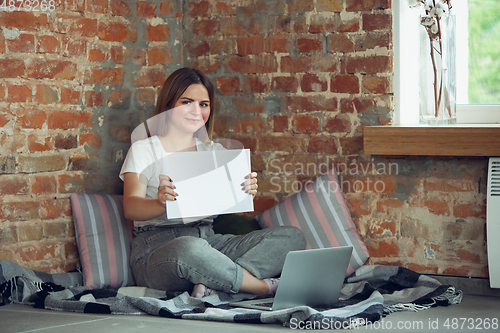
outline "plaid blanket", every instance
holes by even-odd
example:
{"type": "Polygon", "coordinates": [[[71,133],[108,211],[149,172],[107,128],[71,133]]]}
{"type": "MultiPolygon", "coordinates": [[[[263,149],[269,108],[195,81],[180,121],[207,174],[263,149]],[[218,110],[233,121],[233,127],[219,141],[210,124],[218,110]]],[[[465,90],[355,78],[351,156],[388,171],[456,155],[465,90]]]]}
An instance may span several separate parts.
{"type": "Polygon", "coordinates": [[[172,293],[140,287],[123,287],[118,289],[90,290],[82,285],[81,273],[48,274],[30,270],[8,261],[0,261],[0,305],[11,303],[30,304],[38,308],[85,313],[102,313],[109,314],[150,315],[173,318],[250,323],[279,323],[291,328],[298,323],[324,323],[326,328],[353,328],[374,322],[393,312],[410,310],[416,311],[442,305],[459,304],[462,298],[462,292],[449,285],[441,285],[437,280],[401,267],[375,265],[362,267],[346,279],[340,300],[334,308],[323,309],[303,306],[273,312],[231,307],[227,303],[256,297],[249,294],[235,294],[219,293],[199,299],[193,298],[187,293],[172,293]]]}

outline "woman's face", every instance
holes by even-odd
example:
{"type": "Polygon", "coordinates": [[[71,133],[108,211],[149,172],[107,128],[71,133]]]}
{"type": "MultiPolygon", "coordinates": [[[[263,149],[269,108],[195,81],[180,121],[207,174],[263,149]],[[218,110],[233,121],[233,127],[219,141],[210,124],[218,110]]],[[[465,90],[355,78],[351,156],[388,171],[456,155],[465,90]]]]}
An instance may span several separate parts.
{"type": "Polygon", "coordinates": [[[194,133],[203,126],[207,122],[210,115],[210,102],[208,92],[205,86],[201,84],[193,84],[188,87],[175,104],[173,109],[167,112],[170,112],[169,119],[169,125],[172,125],[184,132],[194,133]]]}

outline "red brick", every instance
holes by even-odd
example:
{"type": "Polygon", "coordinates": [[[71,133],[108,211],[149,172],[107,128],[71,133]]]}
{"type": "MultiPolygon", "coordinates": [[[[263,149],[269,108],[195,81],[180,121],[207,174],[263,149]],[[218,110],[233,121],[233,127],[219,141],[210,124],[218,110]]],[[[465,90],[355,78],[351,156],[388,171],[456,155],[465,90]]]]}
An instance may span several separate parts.
{"type": "Polygon", "coordinates": [[[166,25],[152,25],[148,24],[147,27],[147,40],[150,41],[168,41],[170,37],[170,28],[166,25]]]}
{"type": "Polygon", "coordinates": [[[28,179],[29,178],[21,176],[5,175],[0,175],[0,196],[9,195],[23,195],[28,194],[30,189],[28,179]]]}
{"type": "Polygon", "coordinates": [[[133,56],[133,64],[136,65],[146,66],[147,64],[147,55],[145,50],[143,49],[136,49],[133,56]]]}
{"type": "Polygon", "coordinates": [[[299,86],[299,82],[297,77],[293,76],[284,76],[280,77],[273,77],[272,82],[272,91],[283,92],[293,93],[297,92],[299,86]]]}
{"type": "Polygon", "coordinates": [[[24,128],[41,129],[47,119],[47,116],[45,112],[41,111],[35,112],[37,111],[29,111],[22,115],[18,115],[18,121],[22,128],[24,128]]]}
{"type": "Polygon", "coordinates": [[[380,13],[375,13],[371,14],[363,14],[362,18],[363,24],[363,31],[384,30],[390,30],[392,26],[392,15],[388,14],[380,13]]]}
{"type": "Polygon", "coordinates": [[[136,72],[133,77],[133,81],[136,87],[160,86],[164,84],[167,77],[165,72],[163,68],[146,68],[136,72]]]}
{"type": "Polygon", "coordinates": [[[465,276],[470,276],[470,267],[466,266],[460,266],[462,267],[454,268],[456,267],[451,267],[444,269],[441,273],[441,274],[446,275],[465,276]]]}
{"type": "Polygon", "coordinates": [[[259,136],[258,139],[259,151],[272,151],[270,152],[278,151],[282,151],[295,152],[304,151],[305,147],[304,146],[304,141],[296,137],[284,136],[259,136]]]}
{"type": "MultiPolygon", "coordinates": [[[[242,22],[235,17],[223,17],[219,18],[220,22],[220,29],[215,30],[212,35],[206,35],[206,37],[214,36],[219,33],[226,37],[231,36],[244,36],[248,35],[248,31],[242,24],[242,22]]],[[[256,31],[253,28],[253,34],[257,34],[261,31],[256,31]]]]}
{"type": "Polygon", "coordinates": [[[298,34],[303,34],[307,33],[307,24],[306,17],[303,15],[298,16],[294,17],[293,24],[293,32],[297,33],[298,34]]]}
{"type": "Polygon", "coordinates": [[[91,62],[102,62],[106,61],[110,59],[110,54],[98,48],[89,49],[88,54],[88,60],[91,62]]]}
{"type": "Polygon", "coordinates": [[[226,16],[235,15],[236,13],[236,8],[238,6],[234,3],[228,3],[220,1],[215,2],[215,7],[212,14],[220,16],[226,16]]]}
{"type": "Polygon", "coordinates": [[[346,69],[347,73],[374,73],[372,74],[381,73],[392,73],[392,64],[391,57],[387,56],[372,56],[370,57],[352,57],[347,59],[346,69]]]}
{"type": "Polygon", "coordinates": [[[202,41],[190,42],[186,43],[185,47],[186,51],[190,57],[197,57],[207,55],[211,53],[210,50],[210,45],[208,41],[204,40],[202,41]]]}
{"type": "Polygon", "coordinates": [[[222,95],[229,95],[240,94],[241,92],[241,87],[240,78],[236,76],[232,77],[220,77],[216,78],[216,84],[222,95]]]}
{"type": "Polygon", "coordinates": [[[36,176],[32,178],[32,193],[36,195],[50,193],[55,193],[57,189],[57,182],[55,177],[53,176],[36,176]]]}
{"type": "Polygon", "coordinates": [[[306,115],[297,115],[292,121],[292,125],[295,130],[295,132],[300,133],[317,133],[319,128],[319,120],[317,117],[306,115]]]}
{"type": "Polygon", "coordinates": [[[82,92],[75,88],[61,88],[61,102],[65,104],[81,104],[82,92]]]}
{"type": "Polygon", "coordinates": [[[43,219],[54,219],[58,218],[71,216],[71,208],[68,199],[52,199],[50,200],[46,200],[41,203],[40,212],[40,217],[43,219]]]}
{"type": "Polygon", "coordinates": [[[215,36],[216,33],[220,31],[221,27],[221,24],[219,20],[203,20],[201,21],[197,21],[193,22],[193,34],[196,36],[202,37],[206,37],[215,36]]]}
{"type": "Polygon", "coordinates": [[[153,18],[157,17],[157,7],[155,3],[143,1],[138,1],[136,4],[136,13],[137,17],[140,17],[153,18]]]}
{"type": "Polygon", "coordinates": [[[323,50],[323,43],[322,39],[318,38],[301,38],[297,39],[297,52],[305,53],[314,52],[322,52],[323,50]]]}
{"type": "Polygon", "coordinates": [[[226,64],[228,68],[235,72],[246,74],[255,73],[272,73],[277,71],[278,67],[278,63],[276,57],[272,55],[262,54],[263,55],[247,56],[243,57],[235,56],[230,57],[226,64]]]}
{"type": "Polygon", "coordinates": [[[327,90],[328,88],[328,82],[325,80],[319,77],[315,74],[306,74],[302,76],[301,86],[301,90],[304,92],[323,92],[327,90]]]}
{"type": "Polygon", "coordinates": [[[264,38],[260,36],[251,36],[249,37],[242,37],[237,39],[237,54],[239,55],[243,55],[258,54],[263,53],[264,49],[264,38]]]}
{"type": "Polygon", "coordinates": [[[288,130],[289,128],[289,118],[288,116],[284,116],[277,115],[273,116],[273,131],[276,132],[284,132],[288,130]]]}
{"type": "Polygon", "coordinates": [[[36,152],[49,151],[53,149],[54,145],[53,139],[49,137],[39,138],[35,135],[30,135],[28,138],[28,150],[31,152],[36,152]],[[38,141],[43,141],[41,142],[38,141]]]}
{"type": "Polygon", "coordinates": [[[108,6],[109,8],[108,0],[94,0],[90,1],[87,1],[87,11],[97,13],[104,14],[108,12],[109,10],[108,6]]]}
{"type": "Polygon", "coordinates": [[[171,50],[168,46],[163,46],[165,47],[159,47],[149,48],[148,51],[148,63],[151,67],[151,65],[160,64],[165,65],[172,64],[173,62],[173,58],[171,50]]]}
{"type": "Polygon", "coordinates": [[[386,77],[369,76],[365,76],[363,79],[363,86],[368,92],[373,93],[389,93],[390,91],[391,86],[388,78],[386,77]]]}
{"type": "Polygon", "coordinates": [[[360,31],[360,25],[361,23],[359,19],[350,19],[352,20],[345,21],[341,21],[340,25],[337,28],[337,32],[341,33],[350,32],[356,32],[360,31]]]}
{"type": "Polygon", "coordinates": [[[0,12],[0,26],[5,28],[10,29],[16,28],[22,31],[38,31],[47,24],[47,14],[42,14],[36,15],[32,12],[22,10],[10,12],[4,11],[0,12]]]}
{"type": "Polygon", "coordinates": [[[37,37],[37,47],[36,45],[37,52],[44,53],[58,53],[60,50],[60,44],[61,44],[58,38],[54,36],[46,35],[48,36],[41,36],[37,37]]]}
{"type": "Polygon", "coordinates": [[[368,241],[365,240],[366,247],[372,258],[398,257],[400,254],[400,249],[395,240],[391,238],[385,238],[378,241],[371,239],[368,241]]]}
{"type": "Polygon", "coordinates": [[[207,58],[199,58],[189,61],[188,61],[187,65],[200,70],[206,74],[215,74],[221,67],[222,66],[220,61],[218,60],[207,58]]]}
{"type": "Polygon", "coordinates": [[[337,149],[336,140],[334,137],[326,136],[315,136],[310,138],[309,143],[308,151],[310,152],[319,153],[336,154],[338,150],[337,149]]]}
{"type": "Polygon", "coordinates": [[[243,88],[244,92],[247,93],[266,93],[270,91],[270,87],[269,80],[268,76],[264,75],[246,75],[245,78],[245,84],[243,88]]]}
{"type": "Polygon", "coordinates": [[[112,46],[111,49],[111,60],[116,64],[122,64],[124,59],[124,49],[122,45],[118,45],[120,46],[112,46]]]}
{"type": "Polygon", "coordinates": [[[351,75],[338,75],[336,76],[332,76],[331,81],[331,86],[330,88],[332,92],[339,93],[347,93],[354,94],[359,93],[359,80],[357,76],[351,75]]]}
{"type": "Polygon", "coordinates": [[[343,1],[341,0],[318,0],[317,3],[317,11],[336,12],[342,12],[343,8],[343,1]]]}
{"type": "Polygon", "coordinates": [[[4,60],[0,59],[0,77],[4,78],[15,78],[19,77],[24,76],[25,70],[24,60],[12,59],[6,59],[4,60]]]}
{"type": "Polygon", "coordinates": [[[160,5],[160,16],[176,16],[175,7],[175,2],[173,1],[162,1],[160,5]]]}
{"type": "Polygon", "coordinates": [[[303,13],[314,10],[314,0],[289,0],[288,3],[288,11],[290,14],[303,13]]]}
{"type": "Polygon", "coordinates": [[[464,204],[455,204],[453,208],[453,214],[456,218],[460,218],[465,219],[471,217],[480,217],[484,218],[486,215],[486,205],[481,205],[474,203],[468,203],[464,204]]]}
{"type": "Polygon", "coordinates": [[[354,98],[351,99],[349,98],[345,99],[341,99],[341,112],[344,113],[354,113],[352,112],[356,111],[359,113],[370,112],[371,110],[375,110],[376,106],[376,104],[372,99],[354,98]]]}
{"type": "Polygon", "coordinates": [[[388,9],[390,8],[390,0],[346,0],[346,11],[349,12],[360,12],[373,10],[388,9]]]}
{"type": "Polygon", "coordinates": [[[327,39],[327,48],[328,52],[333,53],[343,53],[354,52],[355,47],[354,44],[346,35],[336,33],[338,34],[333,34],[328,36],[327,39]]]}
{"type": "Polygon", "coordinates": [[[339,116],[332,118],[328,118],[326,125],[323,126],[323,131],[325,131],[331,133],[343,133],[350,132],[351,130],[351,121],[348,117],[339,116]]]}
{"type": "Polygon", "coordinates": [[[28,34],[21,34],[15,39],[7,39],[7,46],[10,52],[12,52],[31,53],[35,51],[35,48],[34,35],[28,34]]]}
{"type": "MultiPolygon", "coordinates": [[[[137,27],[132,25],[128,25],[118,22],[114,22],[106,23],[101,21],[98,26],[98,30],[97,35],[100,40],[108,41],[129,42],[137,42],[137,27]]],[[[148,27],[148,35],[149,33],[149,25],[148,27]]]]}
{"type": "Polygon", "coordinates": [[[39,104],[50,104],[57,103],[59,98],[58,97],[58,93],[55,87],[47,85],[37,85],[36,97],[39,104]]]}
{"type": "Polygon", "coordinates": [[[31,88],[25,85],[13,85],[8,87],[8,101],[12,103],[19,102],[31,102],[32,97],[32,93],[31,88]]]}
{"type": "Polygon", "coordinates": [[[424,206],[425,206],[430,210],[428,211],[436,215],[441,215],[450,216],[450,211],[448,202],[444,201],[436,200],[425,200],[424,202],[424,206]]]}
{"type": "Polygon", "coordinates": [[[293,44],[290,38],[275,36],[271,37],[267,37],[264,42],[264,51],[270,53],[275,53],[273,52],[282,53],[288,53],[292,52],[293,48],[293,44]]]}
{"type": "Polygon", "coordinates": [[[20,202],[12,202],[4,203],[0,204],[0,220],[5,219],[12,222],[17,221],[23,221],[34,220],[39,218],[39,212],[40,204],[37,202],[25,200],[20,202]]]}
{"type": "Polygon", "coordinates": [[[238,112],[243,113],[263,113],[265,108],[265,106],[262,100],[263,99],[258,99],[253,96],[247,96],[249,97],[240,96],[242,97],[237,97],[233,98],[233,102],[238,112]]]}
{"type": "Polygon", "coordinates": [[[81,134],[79,137],[79,142],[80,146],[82,146],[86,145],[90,147],[92,147],[99,148],[100,146],[101,138],[99,137],[94,133],[87,133],[85,134],[81,134]]]}
{"type": "Polygon", "coordinates": [[[155,90],[151,89],[137,89],[136,92],[136,98],[138,102],[141,106],[151,106],[151,107],[155,105],[156,94],[155,90]]]}
{"type": "Polygon", "coordinates": [[[92,68],[87,71],[85,76],[84,83],[96,84],[115,85],[122,85],[125,72],[123,68],[110,68],[106,69],[96,68],[92,68]]]}
{"type": "Polygon", "coordinates": [[[316,72],[336,72],[338,59],[334,55],[312,54],[313,55],[291,56],[283,56],[281,59],[281,72],[284,73],[316,72]]]}
{"type": "Polygon", "coordinates": [[[115,0],[111,0],[110,2],[111,12],[113,15],[123,15],[121,16],[127,15],[131,15],[132,11],[126,1],[115,0]]]}
{"type": "Polygon", "coordinates": [[[396,199],[384,199],[386,200],[377,201],[377,211],[382,212],[380,213],[387,214],[389,211],[388,207],[389,208],[398,208],[402,207],[404,203],[396,199]]]}
{"type": "Polygon", "coordinates": [[[323,16],[325,15],[312,15],[310,18],[309,30],[307,31],[310,33],[321,33],[330,32],[332,33],[337,32],[337,24],[335,21],[335,16],[333,15],[323,16]]]}
{"type": "Polygon", "coordinates": [[[104,104],[104,96],[103,92],[99,92],[99,93],[92,91],[86,91],[85,94],[85,105],[88,107],[102,107],[104,104]]]}
{"type": "Polygon", "coordinates": [[[43,78],[52,79],[61,79],[72,80],[76,77],[77,69],[76,64],[69,61],[49,60],[40,60],[36,59],[32,61],[27,70],[28,78],[45,79],[43,78]]]}
{"type": "Polygon", "coordinates": [[[362,136],[357,136],[359,137],[351,137],[341,138],[339,139],[342,150],[343,155],[357,155],[363,148],[363,140],[362,136]]]}
{"type": "Polygon", "coordinates": [[[201,17],[205,17],[210,16],[210,3],[207,1],[197,1],[199,2],[190,1],[188,4],[189,10],[188,15],[192,18],[201,17]]]}
{"type": "Polygon", "coordinates": [[[265,126],[261,118],[253,117],[246,117],[248,118],[244,118],[240,121],[235,123],[234,130],[235,132],[254,133],[262,132],[265,130],[265,126]]]}
{"type": "Polygon", "coordinates": [[[280,108],[282,112],[303,112],[326,111],[337,111],[337,102],[336,98],[328,98],[322,95],[316,95],[314,96],[286,96],[281,99],[280,104],[280,108]]]}
{"type": "Polygon", "coordinates": [[[368,32],[362,35],[356,37],[355,46],[355,51],[364,51],[378,47],[392,49],[392,34],[389,30],[388,32],[368,32]]]}
{"type": "Polygon", "coordinates": [[[66,111],[60,111],[58,112],[54,112],[48,120],[48,125],[49,129],[71,129],[85,127],[83,128],[88,128],[92,127],[92,120],[93,116],[92,113],[83,112],[79,111],[72,112],[66,111]]]}
{"type": "Polygon", "coordinates": [[[78,146],[77,137],[74,135],[70,134],[64,135],[60,133],[56,136],[55,140],[55,144],[54,147],[58,149],[70,149],[77,148],[78,146]]]}
{"type": "Polygon", "coordinates": [[[87,40],[81,39],[72,39],[64,36],[63,41],[63,49],[65,49],[64,54],[64,55],[68,56],[76,56],[74,57],[82,56],[86,54],[87,44],[87,40]]]}
{"type": "Polygon", "coordinates": [[[209,49],[211,54],[219,55],[226,54],[232,54],[236,53],[235,48],[236,43],[235,40],[231,39],[232,40],[216,40],[210,41],[209,45],[209,49]]]}

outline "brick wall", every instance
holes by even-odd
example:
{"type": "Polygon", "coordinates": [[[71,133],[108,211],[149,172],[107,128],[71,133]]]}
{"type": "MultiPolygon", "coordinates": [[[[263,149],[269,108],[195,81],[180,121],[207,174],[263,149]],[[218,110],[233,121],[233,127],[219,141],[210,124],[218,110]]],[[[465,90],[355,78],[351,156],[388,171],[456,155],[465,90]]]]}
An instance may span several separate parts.
{"type": "Polygon", "coordinates": [[[0,11],[0,171],[0,259],[8,259],[31,268],[55,272],[72,270],[79,265],[75,244],[69,197],[74,192],[95,192],[122,193],[122,185],[117,176],[130,142],[130,132],[140,121],[148,118],[152,111],[158,89],[171,71],[182,63],[182,55],[180,26],[182,9],[177,1],[57,0],[54,11],[40,11],[36,13],[25,9],[12,12],[0,11]]]}
{"type": "Polygon", "coordinates": [[[25,12],[29,20],[16,20],[15,13],[1,13],[0,48],[0,75],[5,78],[0,85],[0,140],[2,144],[0,186],[0,250],[0,255],[29,266],[49,271],[65,271],[78,265],[72,230],[68,197],[72,192],[97,191],[120,193],[122,185],[116,176],[127,148],[130,131],[151,113],[158,87],[172,70],[183,65],[196,66],[207,73],[218,85],[218,117],[216,136],[241,140],[252,152],[253,169],[259,172],[259,194],[255,200],[256,213],[262,211],[291,195],[319,174],[334,166],[339,168],[341,185],[355,222],[372,255],[371,263],[400,265],[422,272],[480,276],[487,276],[485,237],[485,197],[486,159],[400,158],[368,156],[361,151],[363,126],[390,123],[392,116],[392,22],[390,0],[204,0],[164,1],[69,1],[59,4],[55,13],[34,15],[25,12]]]}

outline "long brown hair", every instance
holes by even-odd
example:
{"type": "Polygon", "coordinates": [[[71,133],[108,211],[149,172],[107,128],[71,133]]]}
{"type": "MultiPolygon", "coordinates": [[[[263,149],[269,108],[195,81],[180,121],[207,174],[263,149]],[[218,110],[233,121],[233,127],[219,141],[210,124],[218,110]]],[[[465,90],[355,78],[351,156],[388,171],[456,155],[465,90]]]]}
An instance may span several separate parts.
{"type": "Polygon", "coordinates": [[[205,126],[208,137],[211,141],[212,137],[215,117],[215,89],[213,84],[207,76],[199,70],[191,68],[180,68],[172,73],[165,82],[161,90],[155,107],[154,116],[173,108],[176,103],[189,86],[193,84],[202,84],[207,89],[210,105],[210,114],[205,126]]]}

